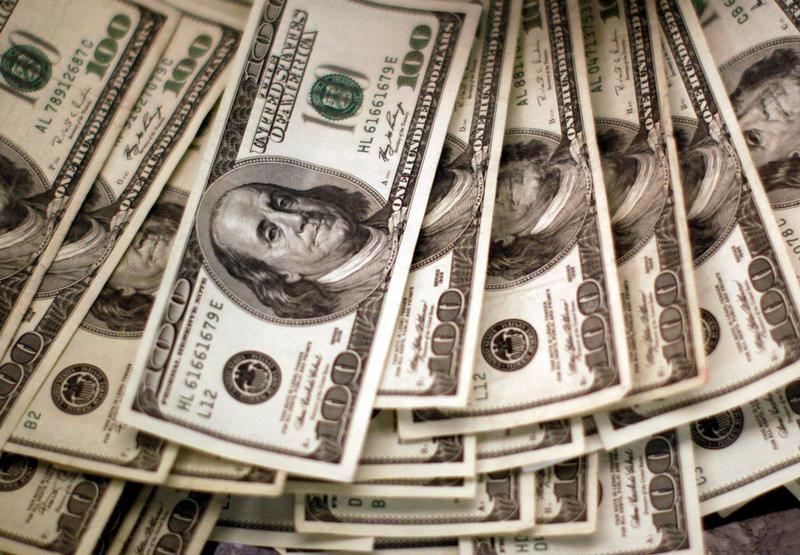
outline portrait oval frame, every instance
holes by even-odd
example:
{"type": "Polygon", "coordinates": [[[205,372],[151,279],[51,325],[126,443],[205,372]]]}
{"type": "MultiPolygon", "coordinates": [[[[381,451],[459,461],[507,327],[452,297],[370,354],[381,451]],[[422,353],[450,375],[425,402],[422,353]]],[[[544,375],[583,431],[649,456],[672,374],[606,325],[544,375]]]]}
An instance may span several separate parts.
{"type": "MultiPolygon", "coordinates": [[[[199,204],[193,230],[201,255],[203,267],[217,286],[235,304],[260,319],[284,325],[306,325],[334,320],[351,311],[379,287],[380,282],[359,300],[328,314],[306,318],[292,318],[279,316],[261,302],[247,285],[230,274],[214,252],[209,225],[211,213],[218,200],[229,191],[249,183],[258,182],[270,183],[302,193],[320,186],[333,186],[349,193],[360,193],[367,205],[370,217],[383,209],[386,203],[378,193],[367,183],[347,173],[292,158],[279,156],[260,156],[239,161],[205,189],[199,204]]],[[[394,260],[393,254],[386,264],[390,268],[394,260]]]]}
{"type": "MultiPolygon", "coordinates": [[[[90,309],[80,325],[81,328],[95,334],[109,337],[128,338],[137,338],[143,335],[146,324],[147,318],[142,321],[140,330],[123,331],[118,329],[114,329],[105,321],[97,317],[90,309]]],[[[153,212],[160,204],[168,203],[178,205],[185,210],[189,192],[170,185],[166,185],[144,219],[131,240],[130,248],[138,233],[144,229],[145,225],[153,212]]],[[[100,293],[108,286],[109,275],[100,293]]],[[[176,235],[173,240],[177,238],[177,227],[179,227],[180,219],[176,223],[176,235]]],[[[153,302],[156,294],[152,294],[153,302]]]]}
{"type": "MultiPolygon", "coordinates": [[[[36,298],[50,298],[61,294],[94,273],[97,268],[101,267],[110,254],[116,243],[116,235],[112,234],[112,230],[106,229],[102,242],[103,250],[99,256],[93,258],[90,264],[79,265],[79,273],[65,281],[59,283],[56,277],[50,272],[50,268],[57,268],[58,254],[45,275],[36,294],[36,298]]],[[[115,205],[114,193],[103,175],[98,177],[83,202],[71,226],[76,225],[78,219],[84,216],[90,216],[96,211],[115,205]],[[100,202],[100,207],[93,210],[89,206],[100,202]],[[84,213],[85,208],[88,213],[84,213]]],[[[70,245],[65,239],[59,249],[60,254],[61,249],[70,245]]],[[[66,270],[70,269],[71,264],[66,264],[66,270]]]]}
{"type": "MultiPolygon", "coordinates": [[[[743,177],[741,162],[730,144],[726,145],[716,143],[724,151],[726,155],[732,157],[735,166],[737,179],[737,189],[735,201],[723,206],[725,211],[716,210],[725,223],[723,229],[709,246],[697,256],[692,252],[693,263],[695,268],[713,256],[722,246],[737,224],[737,216],[742,199],[742,191],[741,187],[743,177]]],[[[677,143],[678,135],[682,132],[687,132],[690,137],[688,145],[692,145],[699,128],[696,120],[682,117],[672,117],[673,131],[677,143]]],[[[683,190],[684,201],[692,247],[696,244],[696,238],[692,237],[692,223],[688,216],[691,209],[687,195],[687,187],[683,172],[681,169],[681,179],[683,190]]],[[[677,149],[679,160],[685,151],[679,144],[677,149]]]]}
{"type": "MultiPolygon", "coordinates": [[[[660,219],[666,205],[669,188],[669,167],[665,151],[654,152],[647,142],[647,135],[640,134],[640,127],[615,118],[595,118],[596,133],[599,137],[601,133],[611,130],[618,132],[623,137],[625,144],[622,155],[637,147],[633,143],[639,140],[641,149],[646,149],[650,152],[640,151],[649,154],[657,161],[659,174],[655,176],[651,184],[661,182],[662,188],[648,187],[645,194],[650,196],[643,200],[647,200],[648,204],[644,206],[645,210],[654,206],[651,202],[660,200],[657,194],[661,194],[659,209],[642,217],[644,231],[636,241],[623,253],[618,252],[616,240],[616,231],[612,229],[615,241],[615,252],[617,259],[617,264],[622,264],[634,257],[650,240],[655,233],[657,224],[660,219]]],[[[604,179],[604,186],[608,197],[610,185],[605,178],[606,171],[603,167],[604,179]]],[[[598,148],[602,165],[604,161],[604,154],[602,149],[598,148]]],[[[608,200],[609,212],[609,222],[613,216],[610,212],[610,200],[608,200]]]]}
{"type": "MultiPolygon", "coordinates": [[[[0,155],[2,155],[26,171],[31,177],[32,184],[34,189],[33,193],[25,198],[29,199],[48,192],[52,188],[44,173],[35,161],[20,147],[1,134],[0,136],[0,155]]],[[[31,265],[31,260],[28,263],[21,266],[8,273],[4,273],[0,270],[0,281],[8,278],[22,271],[31,265]]],[[[47,234],[37,247],[37,250],[41,250],[48,241],[51,235],[47,234]]],[[[44,225],[46,229],[49,223],[45,214],[44,225]]]]}
{"type": "MultiPolygon", "coordinates": [[[[439,233],[431,236],[426,235],[426,226],[421,227],[415,251],[414,260],[410,269],[415,270],[436,261],[451,252],[460,239],[465,235],[466,231],[472,227],[477,231],[474,218],[471,218],[462,225],[443,230],[439,233]]],[[[444,161],[447,167],[455,161],[460,159],[463,164],[469,146],[454,135],[447,134],[442,152],[443,156],[447,153],[448,159],[444,161]]],[[[484,186],[470,188],[470,197],[464,199],[470,201],[470,211],[474,214],[477,205],[482,203],[485,192],[484,186]]],[[[426,207],[426,218],[430,207],[430,198],[426,207]]],[[[432,195],[436,185],[435,179],[431,187],[432,195]]]]}
{"type": "MultiPolygon", "coordinates": [[[[486,285],[486,290],[500,290],[515,287],[532,280],[544,274],[550,270],[568,254],[577,242],[580,231],[583,227],[590,210],[590,200],[593,190],[591,181],[583,178],[582,187],[575,191],[583,191],[582,199],[583,209],[579,216],[572,223],[578,231],[571,237],[567,236],[554,255],[548,261],[516,278],[507,280],[493,275],[491,271],[487,272],[486,285]]],[[[562,148],[563,137],[558,134],[541,130],[511,128],[506,130],[505,138],[506,142],[511,135],[512,141],[519,142],[526,140],[536,139],[547,145],[551,157],[557,149],[562,148]]],[[[580,174],[584,173],[579,162],[574,161],[580,174]]],[[[582,152],[585,157],[585,162],[589,164],[588,155],[584,148],[582,152]]],[[[490,260],[492,256],[492,246],[490,242],[490,260]]],[[[502,170],[503,159],[500,163],[500,170],[502,170]]],[[[498,193],[500,184],[498,179],[498,193]]]]}
{"type": "MultiPolygon", "coordinates": [[[[754,46],[736,55],[719,66],[720,76],[729,94],[735,89],[743,73],[755,63],[781,49],[793,50],[800,58],[800,37],[784,37],[767,41],[754,46]]],[[[800,189],[768,192],[766,184],[763,185],[772,209],[782,209],[800,206],[800,189]]]]}

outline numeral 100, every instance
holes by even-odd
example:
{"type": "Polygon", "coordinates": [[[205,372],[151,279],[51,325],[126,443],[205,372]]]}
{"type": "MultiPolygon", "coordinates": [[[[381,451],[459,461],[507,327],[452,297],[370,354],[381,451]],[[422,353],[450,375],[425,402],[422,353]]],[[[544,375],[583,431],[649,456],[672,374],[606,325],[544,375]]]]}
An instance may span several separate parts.
{"type": "Polygon", "coordinates": [[[100,41],[95,48],[93,54],[93,59],[89,61],[86,67],[87,73],[93,73],[103,78],[118,49],[118,41],[124,37],[130,29],[131,21],[127,15],[123,14],[116,14],[112,18],[108,25],[106,30],[107,36],[100,41]]]}
{"type": "Polygon", "coordinates": [[[424,57],[422,50],[429,44],[432,34],[431,28],[426,25],[419,25],[413,29],[408,45],[413,49],[405,54],[401,66],[402,75],[398,76],[398,88],[405,86],[415,89],[418,81],[419,72],[424,63],[424,57]]]}
{"type": "Polygon", "coordinates": [[[164,83],[164,90],[172,92],[177,96],[180,92],[188,77],[193,73],[197,66],[197,60],[203,57],[209,50],[213,43],[212,38],[205,33],[196,37],[188,48],[188,57],[185,57],[178,62],[173,69],[171,74],[171,78],[164,83]]]}

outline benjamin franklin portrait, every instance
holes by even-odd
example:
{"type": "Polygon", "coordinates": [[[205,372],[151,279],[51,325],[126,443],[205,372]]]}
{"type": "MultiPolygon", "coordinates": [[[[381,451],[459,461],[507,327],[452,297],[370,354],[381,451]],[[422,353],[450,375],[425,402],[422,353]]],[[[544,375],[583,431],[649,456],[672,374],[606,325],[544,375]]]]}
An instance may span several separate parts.
{"type": "Polygon", "coordinates": [[[90,310],[86,323],[92,327],[115,332],[141,332],[144,328],[172,248],[183,210],[183,205],[164,199],[178,196],[165,191],[150,212],[90,310]]]}
{"type": "Polygon", "coordinates": [[[664,204],[668,190],[664,181],[665,173],[659,160],[644,136],[638,137],[630,144],[621,131],[613,127],[599,131],[597,137],[611,222],[614,234],[615,252],[618,261],[624,261],[641,248],[653,234],[655,226],[664,204]]]}
{"type": "Polygon", "coordinates": [[[800,45],[782,45],[761,50],[725,67],[722,71],[742,132],[772,205],[777,207],[800,204],[800,45]]]}
{"type": "Polygon", "coordinates": [[[105,192],[102,181],[98,180],[89,192],[80,209],[46,274],[39,289],[39,294],[48,295],[69,286],[90,274],[94,266],[99,263],[108,247],[110,222],[115,212],[111,195],[105,192]]]}
{"type": "Polygon", "coordinates": [[[364,299],[384,281],[391,254],[391,242],[384,210],[375,213],[365,195],[359,191],[325,183],[310,185],[302,167],[269,176],[269,170],[251,171],[250,175],[264,179],[246,180],[231,188],[224,177],[218,182],[224,191],[208,201],[198,220],[198,228],[206,229],[211,249],[205,255],[221,266],[234,281],[251,292],[256,309],[282,319],[304,319],[328,316],[355,305],[364,299]]]}
{"type": "Polygon", "coordinates": [[[436,172],[415,252],[414,262],[418,263],[429,259],[446,250],[461,234],[474,217],[475,203],[479,192],[476,186],[475,177],[469,159],[463,152],[463,148],[458,148],[451,137],[444,146],[436,172]]]}
{"type": "Polygon", "coordinates": [[[563,254],[575,240],[580,229],[588,207],[588,187],[578,165],[564,147],[552,150],[551,144],[538,137],[523,137],[522,141],[506,143],[503,148],[498,177],[489,261],[488,279],[490,284],[499,284],[531,275],[563,254]]]}
{"type": "Polygon", "coordinates": [[[676,125],[674,132],[678,150],[685,205],[689,227],[693,259],[697,264],[707,256],[712,254],[725,238],[733,225],[740,192],[740,178],[733,160],[724,147],[727,137],[712,138],[704,128],[698,131],[676,125]]]}
{"type": "Polygon", "coordinates": [[[44,239],[47,225],[46,216],[46,199],[34,173],[17,153],[0,144],[0,201],[0,279],[11,275],[29,264],[33,255],[44,239]]]}

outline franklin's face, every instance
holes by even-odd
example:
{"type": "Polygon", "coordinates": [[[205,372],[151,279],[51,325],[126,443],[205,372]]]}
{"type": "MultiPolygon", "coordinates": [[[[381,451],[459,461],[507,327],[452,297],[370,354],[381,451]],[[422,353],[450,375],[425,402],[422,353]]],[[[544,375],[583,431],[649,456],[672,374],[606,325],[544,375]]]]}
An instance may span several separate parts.
{"type": "Polygon", "coordinates": [[[147,222],[143,228],[139,230],[108,282],[111,286],[129,295],[134,293],[153,294],[158,290],[175,236],[175,231],[171,229],[165,229],[156,222],[147,222]]]}
{"type": "Polygon", "coordinates": [[[537,222],[546,209],[548,204],[539,199],[543,186],[539,173],[535,171],[534,165],[525,161],[503,162],[499,170],[493,220],[492,235],[495,240],[510,242],[518,235],[528,233],[537,222]]]}
{"type": "Polygon", "coordinates": [[[773,78],[746,92],[737,107],[737,114],[742,131],[756,166],[761,166],[769,162],[790,157],[800,152],[800,83],[790,78],[773,78]]]}
{"type": "Polygon", "coordinates": [[[289,281],[318,278],[343,264],[358,251],[358,225],[345,212],[335,205],[267,184],[261,184],[256,187],[243,186],[225,193],[218,207],[218,212],[214,221],[216,235],[221,238],[225,247],[237,250],[242,255],[260,260],[283,275],[289,281]]]}

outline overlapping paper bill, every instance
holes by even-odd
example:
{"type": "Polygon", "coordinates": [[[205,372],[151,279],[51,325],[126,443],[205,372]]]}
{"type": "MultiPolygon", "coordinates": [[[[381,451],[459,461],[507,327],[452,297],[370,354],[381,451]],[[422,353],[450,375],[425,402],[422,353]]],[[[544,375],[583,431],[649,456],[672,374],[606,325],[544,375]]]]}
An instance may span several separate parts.
{"type": "Polygon", "coordinates": [[[800,194],[800,11],[789,0],[760,0],[748,9],[719,0],[131,0],[0,1],[0,370],[0,551],[12,553],[192,554],[212,551],[214,542],[250,544],[283,552],[368,552],[398,555],[490,554],[547,551],[559,553],[703,553],[702,515],[730,513],[764,491],[783,485],[798,492],[800,423],[800,194]]]}

